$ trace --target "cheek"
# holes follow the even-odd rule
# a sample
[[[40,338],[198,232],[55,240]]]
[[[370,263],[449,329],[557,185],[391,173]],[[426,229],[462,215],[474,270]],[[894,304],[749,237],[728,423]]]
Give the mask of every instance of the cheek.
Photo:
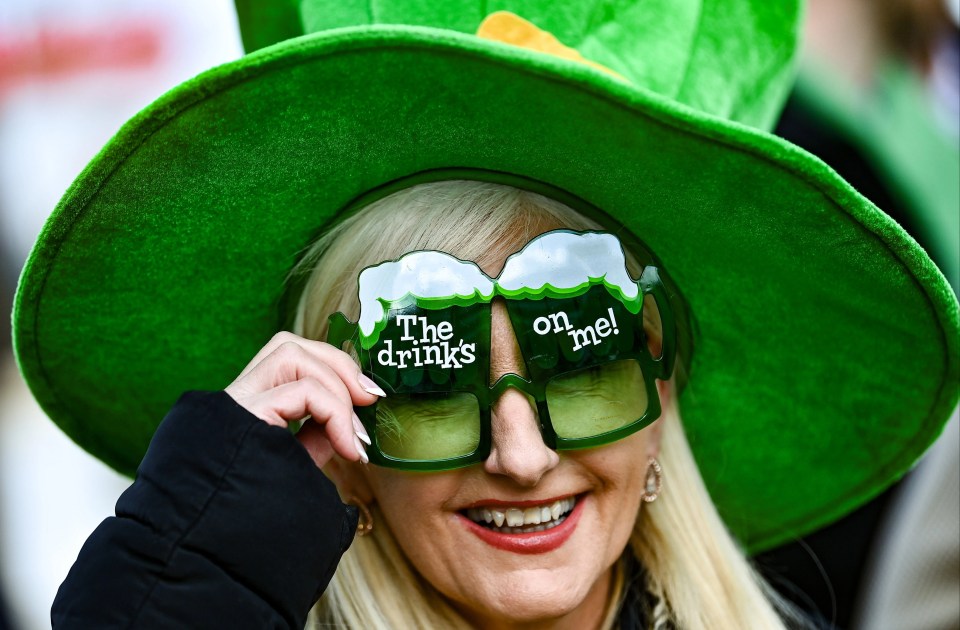
[[[597,495],[602,521],[612,538],[626,540],[633,528],[636,515],[642,504],[641,498],[643,491],[649,452],[651,445],[644,430],[620,441],[607,446],[580,452],[575,455],[581,465],[600,481],[602,490]]]
[[[654,451],[654,440],[648,439],[656,436],[656,424],[611,444],[597,448],[580,451],[571,451],[579,460],[582,465],[614,489],[627,489],[627,487],[639,487],[648,465],[648,459]]]
[[[399,542],[424,546],[429,544],[431,537],[452,514],[444,508],[460,485],[457,471],[422,474],[370,467],[366,473],[373,496],[383,517]]]
[[[455,534],[460,528],[454,526],[455,512],[446,507],[464,485],[460,471],[420,474],[370,468],[367,477],[384,523],[374,525],[389,528],[398,546],[417,572],[442,593],[449,595],[455,591],[462,562],[462,547]]]

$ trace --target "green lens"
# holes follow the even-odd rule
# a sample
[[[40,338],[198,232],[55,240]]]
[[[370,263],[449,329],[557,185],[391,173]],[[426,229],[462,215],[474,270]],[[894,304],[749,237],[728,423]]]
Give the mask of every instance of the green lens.
[[[379,449],[385,456],[395,459],[411,461],[425,461],[451,458],[470,454],[477,449],[480,438],[480,417],[478,400],[473,394],[461,392],[443,393],[404,394],[396,393],[378,402],[376,416],[376,438]]]
[[[645,381],[638,361],[630,359],[611,362],[559,375],[549,381],[546,387],[546,400],[552,424],[558,437],[568,439],[586,438],[601,435],[630,425],[642,418],[646,412],[648,404]]]

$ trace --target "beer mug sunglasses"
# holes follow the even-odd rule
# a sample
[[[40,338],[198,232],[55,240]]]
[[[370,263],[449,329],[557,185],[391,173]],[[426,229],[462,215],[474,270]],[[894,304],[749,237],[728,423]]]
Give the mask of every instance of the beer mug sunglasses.
[[[339,312],[331,316],[327,342],[341,349],[349,340],[360,361],[361,369],[388,394],[371,406],[354,408],[371,437],[370,462],[381,466],[414,471],[449,470],[484,461],[491,451],[491,409],[506,390],[512,387],[528,396],[546,446],[558,450],[579,449],[611,443],[638,431],[660,417],[661,409],[655,381],[670,378],[676,349],[676,326],[657,268],[646,267],[638,282],[627,275],[622,248],[615,236],[606,233],[559,230],[539,236],[509,258],[497,280],[485,276],[475,264],[438,252],[419,251],[362,271],[360,278],[361,315],[355,324]],[[507,373],[490,385],[491,306],[494,299],[502,299],[521,351],[526,374]],[[648,318],[661,335],[657,348],[643,324],[643,308],[650,310]]]

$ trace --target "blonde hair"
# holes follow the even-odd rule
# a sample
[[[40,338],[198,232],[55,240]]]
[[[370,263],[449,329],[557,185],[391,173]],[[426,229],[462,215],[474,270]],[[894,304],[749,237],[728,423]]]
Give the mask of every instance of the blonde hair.
[[[492,183],[448,181],[417,185],[373,203],[330,230],[306,254],[297,272],[308,275],[295,319],[295,332],[318,340],[326,337],[326,316],[339,310],[355,320],[358,309],[356,279],[363,268],[417,249],[443,251],[486,267],[495,267],[537,234],[561,227],[579,230],[603,228],[557,201],[532,193]],[[671,397],[663,406],[661,456],[666,482],[657,502],[644,505],[639,513],[628,547],[644,569],[644,587],[656,604],[647,612],[654,627],[766,629],[785,628],[770,599],[781,605],[751,568],[722,523],[702,481],[682,429],[679,412]],[[415,571],[387,528],[382,526],[355,542],[344,556],[328,588],[310,616],[315,627],[378,628],[465,628],[470,626],[439,593]],[[615,564],[613,585],[602,628],[614,628],[628,577],[622,562]],[[376,522],[384,522],[375,505],[370,507]]]

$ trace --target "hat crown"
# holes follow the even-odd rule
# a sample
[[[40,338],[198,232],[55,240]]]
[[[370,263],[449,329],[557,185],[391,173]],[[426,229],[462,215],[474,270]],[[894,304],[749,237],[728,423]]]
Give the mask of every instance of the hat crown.
[[[555,36],[560,42],[579,51],[585,58],[609,68],[639,86],[705,112],[762,129],[772,128],[793,79],[793,62],[798,36],[799,0],[559,0],[309,0],[280,0],[267,4],[260,0],[236,0],[244,44],[248,52],[300,35],[347,27],[386,25],[423,26],[473,34],[486,16],[496,11],[509,10]]]

